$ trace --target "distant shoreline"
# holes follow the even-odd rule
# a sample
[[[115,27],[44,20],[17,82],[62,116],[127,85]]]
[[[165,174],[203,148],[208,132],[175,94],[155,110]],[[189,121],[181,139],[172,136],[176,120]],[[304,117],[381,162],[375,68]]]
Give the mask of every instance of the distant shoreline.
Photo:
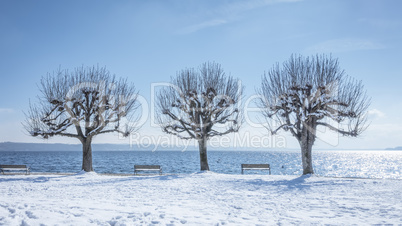
[[[81,144],[50,143],[33,143],[11,142],[0,142],[0,152],[3,151],[77,151],[81,152],[82,148]],[[183,147],[169,147],[165,148],[157,147],[154,145],[149,145],[139,149],[137,144],[131,146],[128,144],[103,144],[95,143],[91,145],[94,152],[101,151],[167,151],[198,151],[198,148],[191,146],[187,148]],[[208,151],[299,151],[299,148],[263,148],[241,147],[237,147],[229,148],[225,147],[220,149],[214,148],[208,148]],[[402,147],[397,147],[393,148],[389,148],[383,149],[379,148],[367,149],[335,149],[337,148],[329,149],[312,149],[315,151],[401,151]]]

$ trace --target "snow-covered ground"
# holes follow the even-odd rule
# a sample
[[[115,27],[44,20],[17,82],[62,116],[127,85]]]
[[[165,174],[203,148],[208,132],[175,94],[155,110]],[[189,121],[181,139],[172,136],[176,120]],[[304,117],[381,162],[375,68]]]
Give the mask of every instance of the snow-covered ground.
[[[56,175],[0,175],[0,225],[160,225],[179,225],[184,224],[223,225],[322,224],[402,224],[402,180],[327,178],[310,176],[229,175],[210,172],[184,175],[147,176],[106,176],[93,173],[82,173],[68,176]]]

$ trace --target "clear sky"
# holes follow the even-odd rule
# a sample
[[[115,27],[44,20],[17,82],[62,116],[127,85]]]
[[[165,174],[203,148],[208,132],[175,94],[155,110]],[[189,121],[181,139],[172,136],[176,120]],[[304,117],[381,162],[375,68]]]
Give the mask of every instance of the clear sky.
[[[95,65],[106,66],[113,74],[127,78],[134,83],[147,102],[152,101],[151,84],[157,82],[168,82],[177,71],[189,67],[196,67],[206,61],[219,62],[227,73],[240,79],[245,87],[245,101],[252,96],[261,83],[261,75],[275,63],[287,60],[292,53],[307,55],[326,53],[339,59],[341,67],[351,76],[363,82],[372,101],[369,118],[371,125],[359,139],[341,138],[335,142],[317,141],[317,148],[380,148],[402,146],[402,13],[402,2],[397,0],[308,0],[294,1],[290,0],[206,1],[197,0],[175,1],[170,0],[152,1],[51,1],[35,1],[1,0],[0,8],[0,141],[25,142],[51,142],[78,143],[73,138],[56,138],[45,141],[27,136],[21,124],[30,101],[36,101],[36,96],[40,94],[37,86],[42,76],[59,68],[72,69],[80,65],[90,66]],[[139,136],[158,139],[162,134],[159,128],[153,128],[149,119],[139,132]],[[262,137],[268,133],[262,128],[255,128],[247,122],[240,132]],[[127,141],[113,135],[100,138],[94,142],[123,143]],[[295,140],[286,135],[286,147],[297,148]],[[150,111],[150,103],[146,108]]]

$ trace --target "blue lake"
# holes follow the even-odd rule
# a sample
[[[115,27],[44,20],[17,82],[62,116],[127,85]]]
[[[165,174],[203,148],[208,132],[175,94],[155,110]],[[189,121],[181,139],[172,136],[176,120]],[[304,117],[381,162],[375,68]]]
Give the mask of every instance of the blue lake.
[[[350,177],[375,178],[383,178],[402,179],[402,151],[313,151],[313,159],[315,174],[323,176]],[[194,151],[158,151],[154,152],[148,151],[95,151],[93,154],[93,164],[94,170],[98,173],[113,173],[132,174],[134,164],[154,164],[161,165],[163,169],[163,173],[174,174],[182,174],[193,173],[199,171],[199,159],[198,152]],[[231,174],[241,174],[241,163],[267,163],[271,165],[272,170],[272,174],[281,175],[302,175],[301,158],[299,151],[209,151],[208,155],[210,170],[218,173]],[[82,162],[82,153],[77,151],[48,151],[44,152],[40,151],[17,151],[13,152],[3,151],[0,154],[0,164],[25,164],[31,167],[32,172],[74,173],[80,171]],[[267,174],[267,172],[253,171],[247,171],[247,174]]]

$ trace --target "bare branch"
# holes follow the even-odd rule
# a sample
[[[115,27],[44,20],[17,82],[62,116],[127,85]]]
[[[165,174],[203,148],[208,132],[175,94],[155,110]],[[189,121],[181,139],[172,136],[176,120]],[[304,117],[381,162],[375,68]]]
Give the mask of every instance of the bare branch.
[[[330,57],[323,56],[318,56],[304,58],[301,56],[293,56],[281,66],[277,64],[263,76],[261,89],[257,91],[260,95],[260,99],[257,103],[259,107],[263,109],[263,114],[266,118],[269,125],[268,127],[271,133],[276,134],[280,129],[288,130],[295,136],[301,139],[300,133],[305,125],[310,125],[314,131],[317,125],[328,125],[325,123],[318,123],[311,125],[308,122],[330,119],[337,123],[346,122],[347,127],[336,131],[342,134],[356,136],[366,129],[366,122],[365,113],[369,105],[369,99],[366,95],[361,81],[356,81],[344,74],[344,71],[339,68],[339,64],[337,60]],[[279,119],[273,120],[276,115]]]
[[[157,119],[161,125],[164,132],[176,135],[184,139],[207,139],[213,136],[220,136],[237,131],[241,123],[239,116],[238,104],[242,94],[243,87],[238,85],[238,81],[233,79],[231,76],[226,76],[219,64],[213,63],[206,63],[200,66],[198,70],[192,68],[179,71],[176,77],[172,78],[172,85],[163,89],[158,93],[157,100],[157,106],[159,114]],[[218,129],[212,130],[215,125],[220,125]],[[179,135],[185,132],[188,136]]]
[[[124,117],[131,117],[137,107],[136,102],[137,95],[135,88],[132,84],[128,84],[126,79],[121,79],[117,80],[114,75],[110,75],[106,68],[92,67],[88,68],[80,67],[71,72],[67,70],[59,70],[51,75],[49,74],[41,79],[40,88],[42,95],[39,99],[39,104],[35,105],[30,104],[30,109],[26,115],[25,128],[31,135],[46,138],[56,135],[79,138],[91,137],[101,133],[113,131],[119,132],[122,131],[121,126],[128,128],[125,124],[121,123]],[[136,128],[131,128],[124,132],[132,131]]]
[[[358,130],[350,129],[347,131],[343,130],[339,128],[337,128],[327,123],[323,122],[317,122],[317,125],[320,125],[328,128],[345,136],[350,136],[355,137],[357,136],[359,131]]]

